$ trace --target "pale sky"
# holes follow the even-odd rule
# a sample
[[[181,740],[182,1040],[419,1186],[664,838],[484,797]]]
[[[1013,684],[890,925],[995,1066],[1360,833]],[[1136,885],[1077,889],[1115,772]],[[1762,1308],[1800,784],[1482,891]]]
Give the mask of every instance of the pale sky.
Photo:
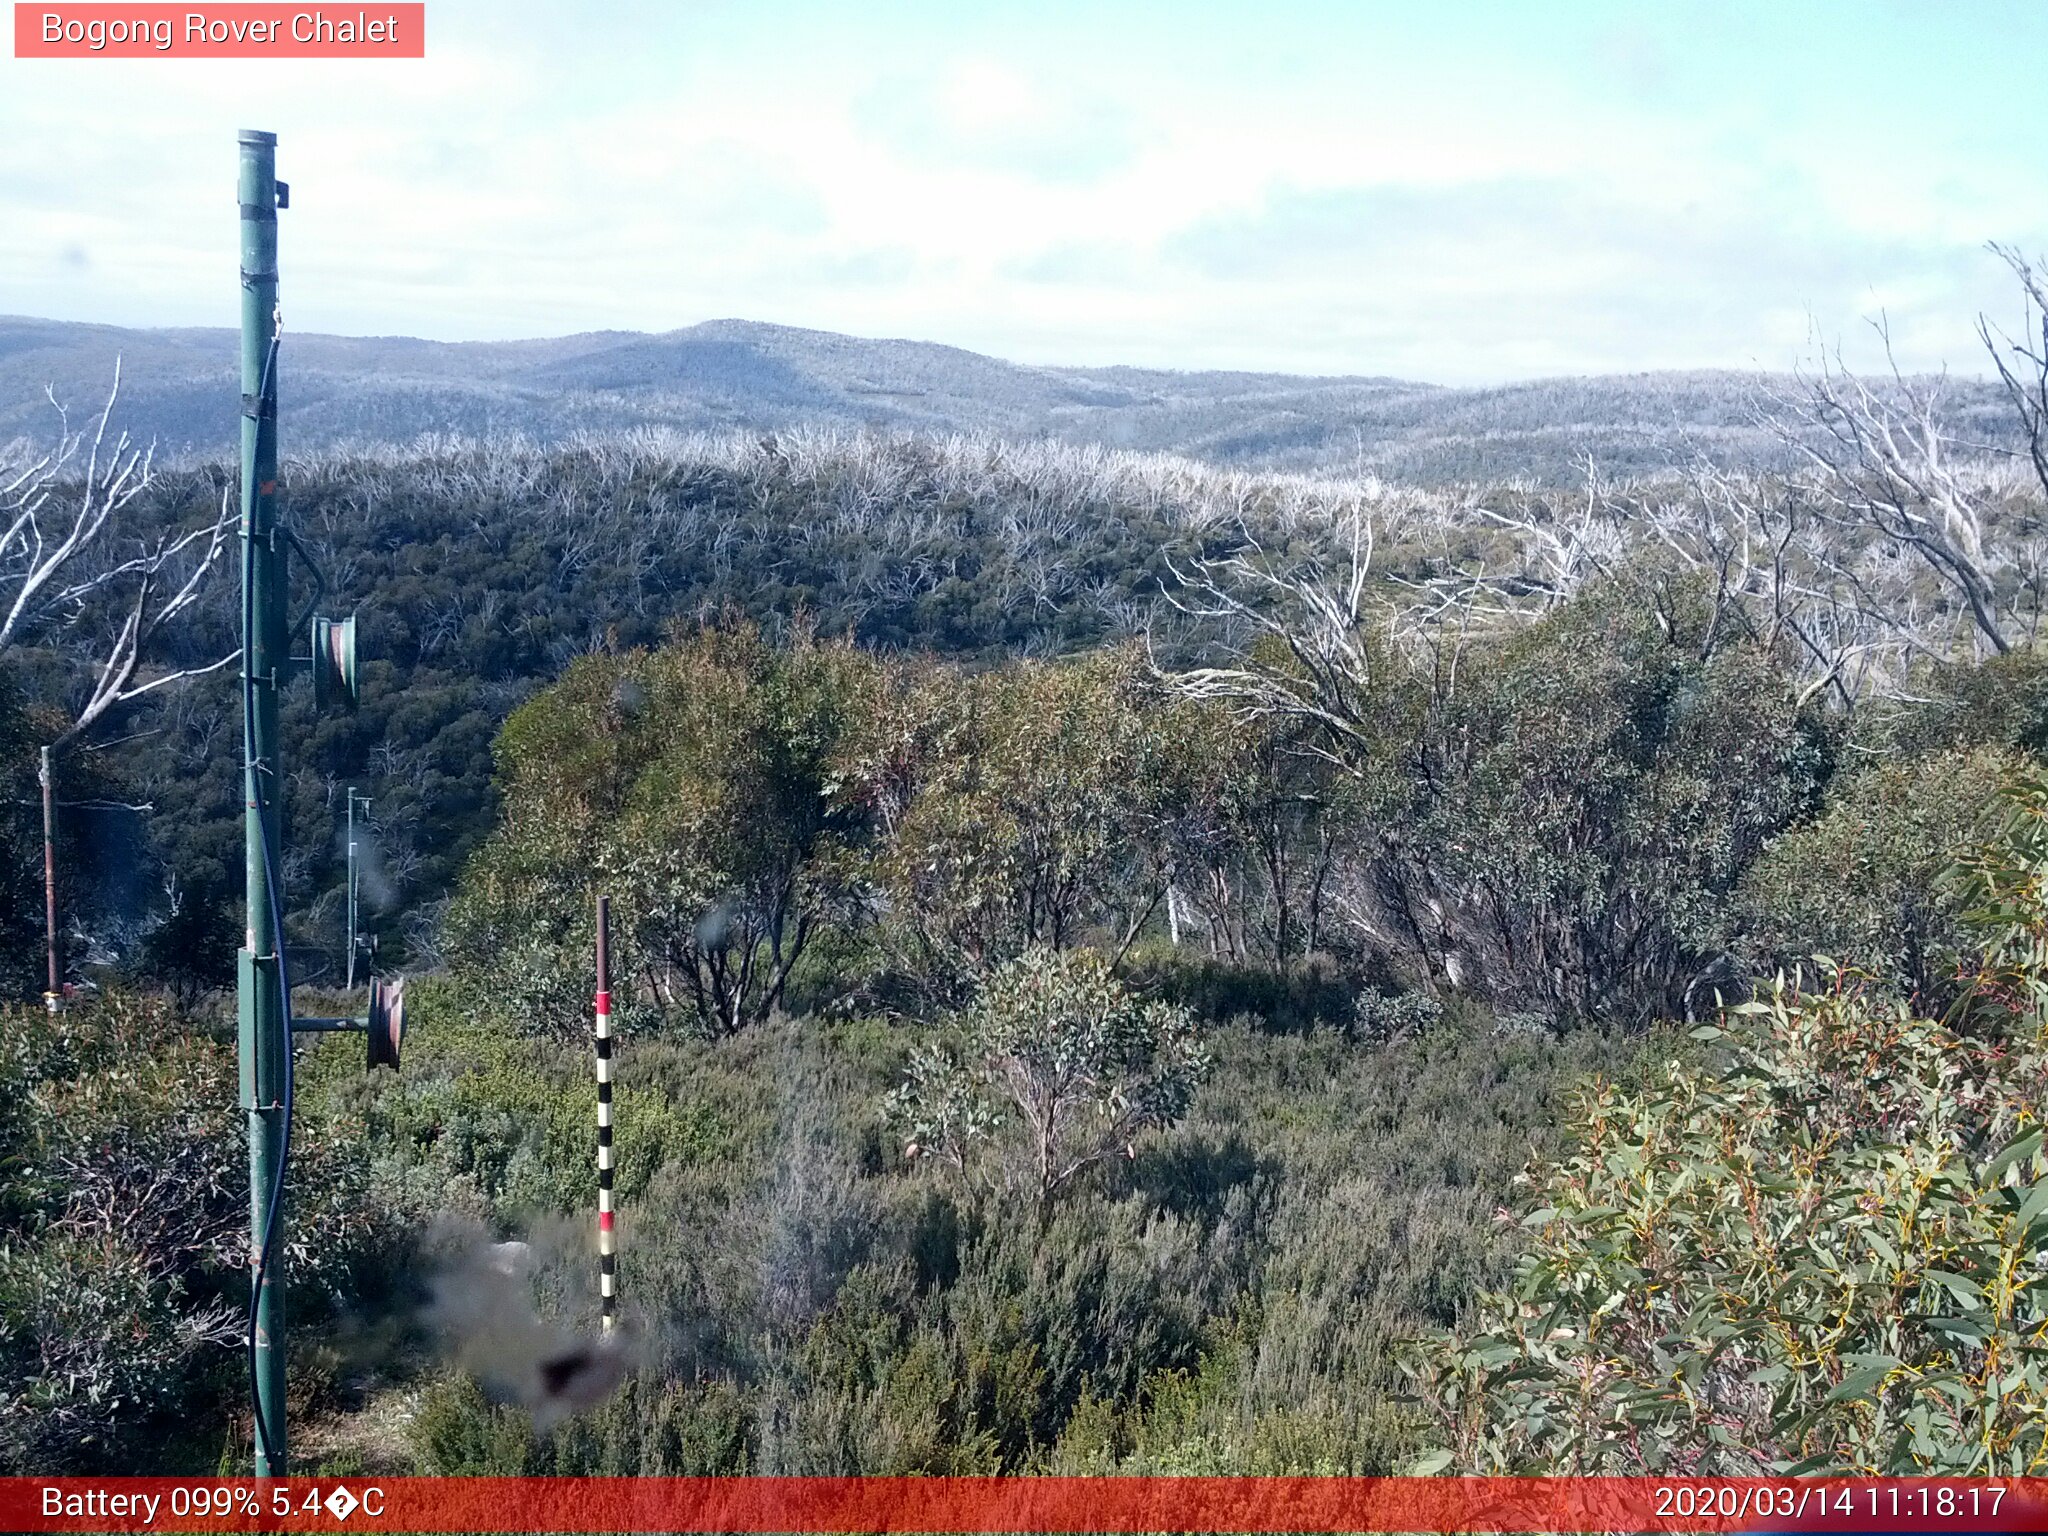
[[[1863,317],[1885,311],[1904,364],[1979,372],[1974,316],[2013,317],[2016,291],[1983,242],[2048,250],[2048,8],[2022,0],[1958,3],[1601,3],[1579,0],[1200,4],[707,0],[602,4],[429,0],[424,61],[0,60],[0,312],[135,325],[235,324],[235,129],[274,129],[294,200],[281,229],[286,324],[299,330],[491,340],[601,329],[665,330],[724,316],[951,343],[1023,361],[1383,374],[1456,383],[1670,367],[1788,367],[1808,349],[1810,321],[1859,350]]]

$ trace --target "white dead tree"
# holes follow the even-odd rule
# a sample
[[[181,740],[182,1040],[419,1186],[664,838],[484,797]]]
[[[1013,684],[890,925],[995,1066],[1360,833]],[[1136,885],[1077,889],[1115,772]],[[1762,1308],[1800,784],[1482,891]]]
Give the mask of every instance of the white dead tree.
[[[1508,589],[1518,600],[1514,606],[1525,617],[1533,617],[1569,602],[1583,587],[1611,576],[1629,554],[1632,536],[1624,499],[1628,487],[1608,480],[1589,453],[1581,459],[1585,489],[1579,498],[1508,511],[1478,506],[1476,516],[1514,536],[1518,568]]]
[[[1542,609],[1541,595],[1516,595],[1483,575],[1461,573],[1419,582],[1374,576],[1374,509],[1358,501],[1343,508],[1319,545],[1329,553],[1276,560],[1241,523],[1242,547],[1233,554],[1173,568],[1182,591],[1167,595],[1173,609],[1203,624],[1221,624],[1238,644],[1235,663],[1168,672],[1153,668],[1178,695],[1223,704],[1241,721],[1275,720],[1308,727],[1292,736],[1287,750],[1309,754],[1355,780],[1372,780],[1385,768],[1412,777],[1417,763],[1387,756],[1427,750],[1412,721],[1396,724],[1388,712],[1405,710],[1404,685],[1419,683],[1428,709],[1445,705],[1457,692],[1459,663],[1468,642],[1527,621]],[[1362,846],[1346,851],[1324,846],[1316,900],[1330,918],[1370,944],[1409,954],[1424,967],[1432,986],[1460,987],[1479,983],[1479,967],[1463,936],[1460,893],[1441,882],[1430,852],[1399,816],[1373,827]],[[1233,902],[1219,898],[1211,910],[1227,913]]]
[[[1853,535],[1887,541],[1912,552],[1967,613],[1981,647],[2003,655],[2013,644],[2002,607],[1999,577],[2014,565],[2012,552],[1995,546],[1985,464],[1993,449],[1961,438],[1950,429],[1944,408],[1946,375],[1930,380],[1909,377],[1899,369],[1883,319],[1873,325],[1882,342],[1890,379],[1876,388],[1844,367],[1840,355],[1821,350],[1817,370],[1798,374],[1798,387],[1767,397],[1765,420],[1808,469],[1803,488],[1818,509]]]
[[[2016,249],[1995,244],[1990,248],[2012,269],[2022,291],[2022,319],[2017,338],[1980,315],[1979,334],[1992,359],[2022,428],[2031,465],[2044,496],[2048,496],[2048,271],[2040,261],[2027,259]]]
[[[212,522],[185,529],[156,529],[137,537],[124,531],[119,517],[153,481],[153,448],[135,444],[124,430],[108,440],[109,425],[120,393],[119,363],[106,403],[89,431],[73,431],[65,408],[51,395],[61,423],[56,445],[39,454],[20,445],[0,452],[0,655],[48,630],[78,630],[100,620],[103,633],[90,645],[92,683],[52,748],[71,745],[122,704],[231,664],[239,651],[198,666],[152,668],[152,655],[168,626],[195,603],[226,547],[233,524],[226,491]]]
[[[1615,510],[1683,570],[1713,581],[1713,611],[1701,649],[1708,652],[1730,628],[1767,645],[1778,635],[1788,607],[1787,554],[1795,527],[1794,518],[1754,477],[1732,473],[1701,454],[1679,475],[1675,494],[1642,494]]]
[[[1366,508],[1352,507],[1337,530],[1338,560],[1311,559],[1290,568],[1276,565],[1247,524],[1239,522],[1242,547],[1226,557],[1168,566],[1182,591],[1166,594],[1172,609],[1199,622],[1218,623],[1255,643],[1242,645],[1240,664],[1165,672],[1154,658],[1153,670],[1184,697],[1223,702],[1242,720],[1276,718],[1311,722],[1324,728],[1310,739],[1309,749],[1348,770],[1368,741],[1367,722],[1377,659],[1365,611],[1375,535]],[[1283,651],[1288,663],[1276,666],[1259,660],[1260,642]]]
[[[2048,500],[2048,263],[2025,257],[2015,248],[1993,244],[1990,249],[2006,263],[2017,279],[2021,290],[2022,316],[2017,335],[2010,334],[1980,315],[1979,335],[1991,356],[2024,438],[2026,456],[2044,500]],[[2038,538],[2018,557],[2023,590],[2032,597],[2031,612],[2024,618],[2029,642],[2037,638],[2041,615],[2044,576],[2048,576],[2048,562]]]
[[[1643,494],[1625,513],[1665,557],[1711,585],[1712,614],[1701,643],[1703,656],[1731,634],[1790,657],[1800,676],[1799,704],[1826,692],[1846,710],[1874,691],[1897,693],[1913,660],[1939,657],[1924,604],[1914,595],[1908,557],[1844,537],[1839,526],[1814,508],[1801,486],[1782,477],[1729,471],[1701,456],[1683,471],[1671,494]]]

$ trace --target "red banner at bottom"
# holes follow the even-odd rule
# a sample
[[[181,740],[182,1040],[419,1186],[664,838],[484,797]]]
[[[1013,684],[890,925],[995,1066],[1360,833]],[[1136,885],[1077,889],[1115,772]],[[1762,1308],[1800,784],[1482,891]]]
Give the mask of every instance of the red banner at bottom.
[[[2048,1532],[2048,1479],[1103,1477],[929,1478],[355,1478],[341,1479],[221,1480],[146,1478],[0,1478],[0,1529],[15,1532],[805,1532],[1614,1532]]]

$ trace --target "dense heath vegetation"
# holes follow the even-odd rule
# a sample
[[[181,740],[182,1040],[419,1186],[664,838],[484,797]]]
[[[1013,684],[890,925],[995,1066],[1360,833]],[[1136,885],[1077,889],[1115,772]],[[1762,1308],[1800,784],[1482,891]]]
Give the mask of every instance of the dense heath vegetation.
[[[1670,1450],[1597,1449],[1641,1405],[1613,1387],[1608,1419],[1504,1440],[1474,1405],[1510,1350],[1549,1349],[1519,1303],[1489,1321],[1516,1262],[1537,1263],[1566,1316],[1623,1267],[1696,1263],[1677,1236],[1652,1259],[1560,1217],[1537,1234],[1502,1218],[1534,1153],[1583,1207],[1679,1206],[1726,1225],[1711,1182],[1609,1194],[1609,1141],[1694,1136],[1683,1156],[1645,1148],[1644,1169],[1714,1166],[1730,1124],[1761,1157],[1784,1145],[1774,1117],[1826,1106],[1808,1179],[1823,1200],[1857,1188],[1888,1121],[1831,1084],[1840,1054],[1882,1050],[1900,1073],[1991,1072],[1931,1144],[1970,1180],[2028,1120],[2026,1066],[1983,1045],[2035,1027],[2025,997],[1960,1032],[1911,1018],[1956,996],[1960,965],[2003,962],[1962,913],[1987,902],[1936,880],[1958,839],[1992,838],[2032,715],[1899,706],[1881,731],[1913,745],[1863,767],[1840,723],[1790,712],[1761,740],[1709,691],[1721,666],[1748,702],[1774,673],[1661,635],[1639,602],[1595,591],[1480,661],[1578,724],[1533,739],[1511,713],[1438,805],[1373,804],[1373,788],[1164,688],[1130,651],[979,669],[736,626],[695,631],[658,650],[586,657],[516,714],[501,736],[502,811],[449,912],[450,971],[421,989],[403,1074],[366,1079],[348,1041],[304,1050],[293,1275],[299,1407],[324,1464],[453,1470],[1385,1470],[1451,1441],[1473,1465],[1652,1465],[1720,1444],[1771,1450],[1760,1388],[1715,1442],[1693,1395],[1661,1403]],[[5,1290],[11,1392],[0,1425],[14,1465],[207,1465],[234,1452],[239,1356],[230,1348],[244,1192],[226,1008],[113,989],[53,1020],[24,1008],[9,1020]],[[588,892],[616,891],[624,1016],[617,1131],[626,1295],[639,1338],[636,1373],[613,1400],[543,1436],[443,1358],[421,1321],[422,1228],[463,1223],[533,1241],[544,1304],[591,1320]],[[1991,1179],[1955,1240],[1927,1233],[1879,1298],[1833,1269],[1880,1346],[1899,1296],[1985,1290],[1957,1253],[2016,1241]],[[1866,975],[1760,999],[1705,1040],[1654,1020],[1683,1014],[1688,979],[1793,963],[1821,948],[1856,959]],[[1781,1449],[1897,1464],[1853,1403]],[[1390,928],[1404,879],[1469,902],[1468,928]],[[1518,813],[1561,829],[1472,863],[1454,856]],[[1931,1379],[1958,1337],[1928,1325],[1894,1356]],[[1035,1134],[1026,1099],[1066,1071],[1068,1112]],[[1797,1095],[1721,1071],[1739,1052],[1796,1075]],[[1500,1401],[1575,1392],[1571,1354]],[[1497,720],[1497,687],[1474,686],[1460,742]],[[1646,830],[1615,785],[1686,809]],[[1995,1324],[2023,1343],[2038,1316],[2022,1288]],[[2001,696],[2037,696],[2039,668],[2004,663]],[[1809,1359],[1800,1407],[1840,1384]],[[1476,957],[1459,985],[1445,975],[1446,944]],[[1722,1378],[1770,1368],[1733,1353]]]
[[[1819,480],[1694,470],[1654,480],[1428,491],[992,440],[795,436],[337,454],[292,466],[291,509],[336,590],[363,598],[365,699],[350,717],[288,709],[291,927],[306,1012],[338,1010],[340,790],[370,792],[381,960],[416,974],[404,1071],[365,1077],[355,1041],[302,1045],[289,1269],[298,1452],[327,1472],[1026,1472],[2036,1470],[2042,1463],[2048,1168],[2039,1119],[2048,992],[2048,662],[2037,649],[2039,488],[2008,466],[1921,488],[1969,517],[1926,536],[1893,521],[1881,467]],[[229,1000],[241,860],[234,691],[216,675],[147,697],[63,766],[66,906],[79,999],[59,1015],[12,1006],[0,1051],[0,1467],[234,1468],[248,1455],[238,1343],[247,1195]],[[530,1335],[594,1325],[591,899],[613,897],[625,1380],[596,1408],[536,1427],[505,1332],[458,1324],[466,1286],[538,1311]],[[40,956],[33,752],[69,719],[100,618],[87,610],[0,655],[7,987],[32,999]],[[198,527],[218,502],[218,471],[164,473],[122,517]],[[227,645],[232,593],[215,583],[155,665],[200,665]],[[479,1256],[515,1237],[529,1249],[509,1281]]]

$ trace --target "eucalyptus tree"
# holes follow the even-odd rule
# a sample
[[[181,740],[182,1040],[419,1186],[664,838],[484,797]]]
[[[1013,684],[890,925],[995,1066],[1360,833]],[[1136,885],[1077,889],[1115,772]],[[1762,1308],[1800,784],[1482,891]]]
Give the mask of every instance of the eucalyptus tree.
[[[781,647],[741,624],[700,631],[659,652],[583,658],[560,682],[513,713],[496,748],[504,805],[500,825],[472,861],[448,918],[452,956],[492,975],[500,994],[541,1026],[564,1029],[580,1024],[587,1001],[592,899],[599,890],[614,895],[614,985],[623,1006],[654,1016],[681,1014],[708,1034],[731,1034],[775,1009],[807,947],[832,923],[854,921],[860,899],[857,856],[872,817],[851,771],[856,747],[885,711],[886,669],[846,643],[819,643],[803,633]]]

